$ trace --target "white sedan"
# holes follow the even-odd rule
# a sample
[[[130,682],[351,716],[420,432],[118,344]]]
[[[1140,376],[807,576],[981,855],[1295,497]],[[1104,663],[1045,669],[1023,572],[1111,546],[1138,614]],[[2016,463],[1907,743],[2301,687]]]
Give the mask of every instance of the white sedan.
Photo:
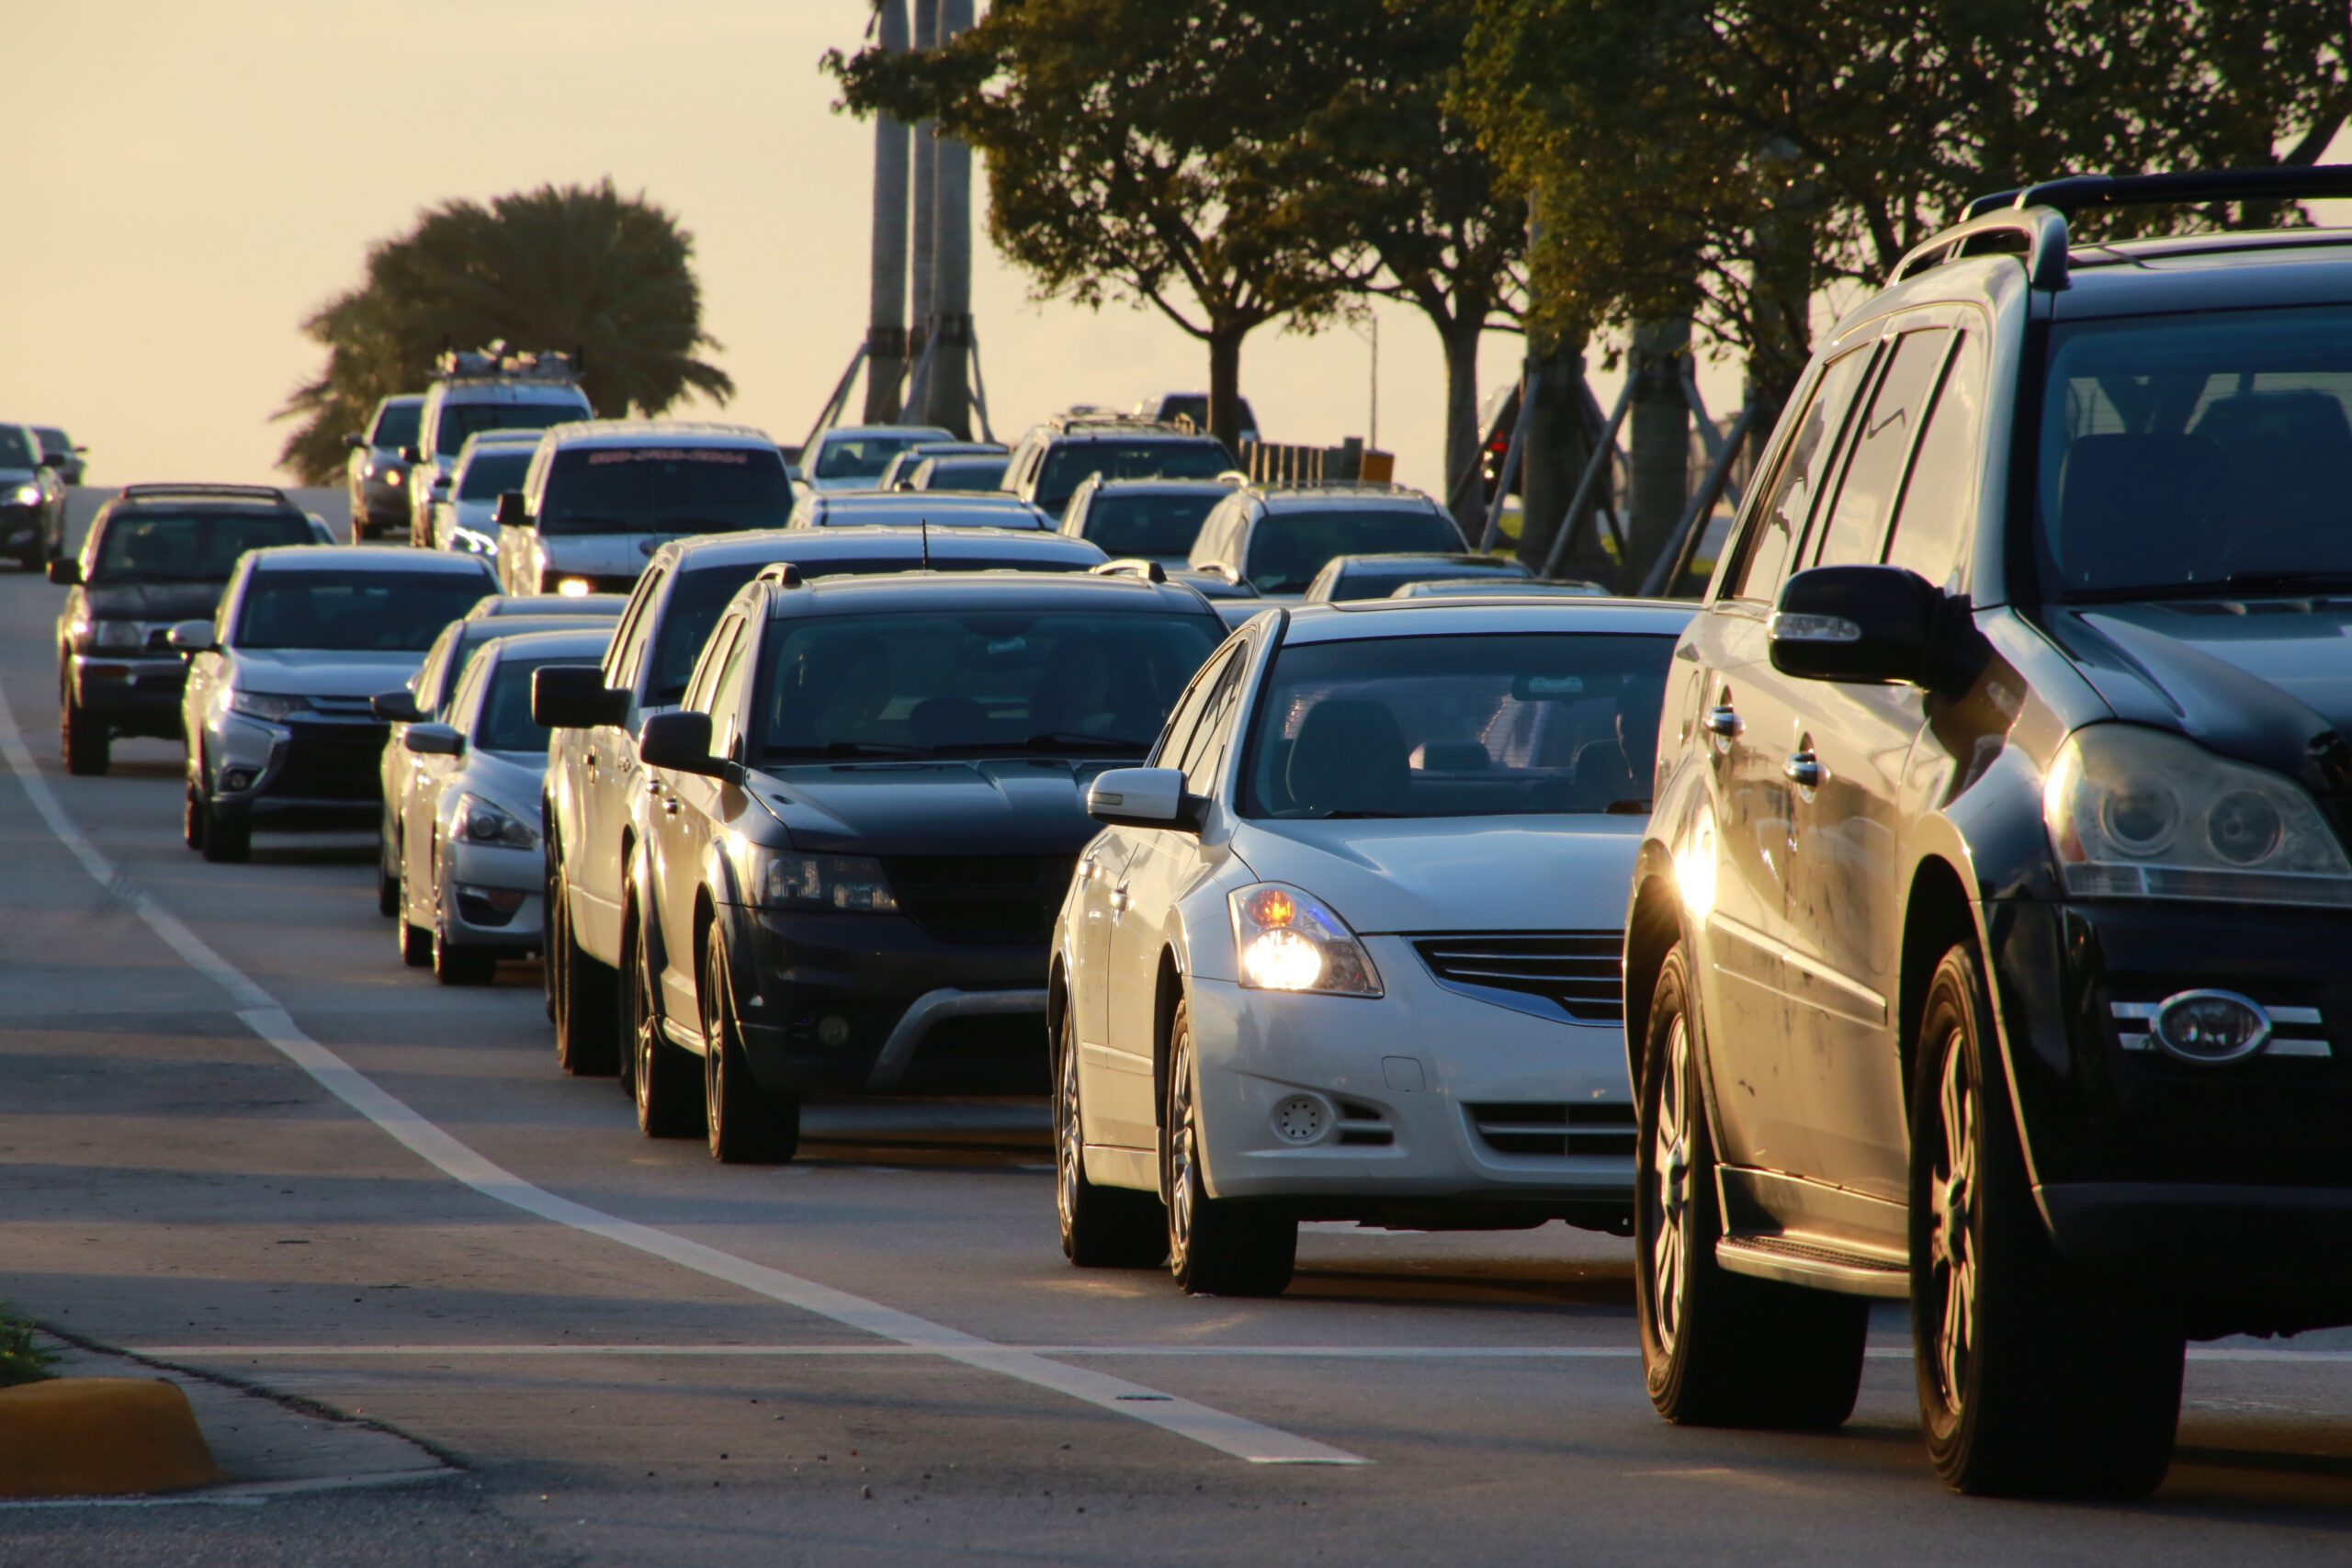
[[[1051,976],[1059,1224],[1066,1254],[1078,1265],[1168,1266],[1188,1292],[1274,1294],[1290,1280],[1300,1219],[1454,1228],[1523,1226],[1551,1218],[1623,1233],[1630,1212],[1634,1121],[1622,1035],[1621,925],[1649,794],[1667,670],[1687,607],[1623,601],[1389,601],[1269,612],[1249,622],[1210,659],[1173,713],[1148,767],[1105,772],[1092,785],[1089,810],[1108,827],[1085,851],[1057,919]]]

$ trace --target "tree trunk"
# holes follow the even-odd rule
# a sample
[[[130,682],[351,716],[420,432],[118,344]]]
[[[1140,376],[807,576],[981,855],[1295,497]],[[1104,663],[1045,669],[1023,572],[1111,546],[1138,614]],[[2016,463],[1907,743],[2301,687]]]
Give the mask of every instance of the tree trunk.
[[[959,439],[970,438],[969,345],[971,339],[971,152],[968,144],[953,138],[942,138],[935,145],[933,222],[934,264],[933,295],[939,343],[926,392],[925,423],[945,428]],[[974,0],[938,0],[939,44],[944,48],[956,34],[972,27]]]
[[[1816,186],[1798,167],[1797,150],[1781,141],[1767,148],[1767,160],[1787,166],[1781,202],[1760,222],[1757,233],[1750,342],[1744,392],[1755,411],[1742,468],[1752,474],[1808,359]]]
[[[1691,319],[1688,314],[1639,320],[1633,324],[1629,373],[1632,382],[1627,558],[1618,581],[1627,586],[1638,584],[1666,547],[1689,499],[1690,412],[1680,377],[1690,348]]]
[[[909,134],[904,123],[885,113],[876,116],[867,358],[864,421],[868,423],[895,423],[900,411],[901,384],[906,372],[909,168]],[[886,53],[904,53],[910,39],[905,0],[878,0],[877,45]]]
[[[1242,344],[1250,325],[1232,325],[1213,321],[1208,337],[1210,369],[1208,396],[1210,429],[1238,460],[1239,454],[1239,377]]]
[[[1442,337],[1446,372],[1444,462],[1445,502],[1469,540],[1477,542],[1486,517],[1478,452],[1483,434],[1478,423],[1477,364],[1484,312],[1465,308],[1452,321],[1433,319]]]
[[[936,261],[935,181],[937,147],[936,122],[926,118],[912,127],[911,235],[910,280],[911,310],[907,355],[910,367],[919,367],[933,327]],[[919,52],[932,51],[939,46],[939,0],[913,0],[913,47]],[[906,391],[910,413],[920,415],[923,389],[910,382]]]
[[[1566,527],[1572,541],[1555,569],[1563,576],[1604,580],[1612,575],[1612,565],[1592,539],[1595,491],[1577,518],[1566,515],[1593,448],[1581,405],[1585,363],[1580,344],[1533,344],[1528,367],[1536,384],[1522,460],[1523,491],[1520,558],[1541,574],[1550,557],[1555,534]]]

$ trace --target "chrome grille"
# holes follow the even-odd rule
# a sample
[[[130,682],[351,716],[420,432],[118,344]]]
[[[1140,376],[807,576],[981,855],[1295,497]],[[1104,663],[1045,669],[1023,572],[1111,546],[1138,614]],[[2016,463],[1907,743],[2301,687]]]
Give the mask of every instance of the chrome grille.
[[[1463,1107],[1478,1136],[1496,1154],[1524,1156],[1632,1156],[1636,1131],[1634,1106],[1627,1103],[1516,1102],[1470,1102]]]
[[[1451,987],[1473,993],[1496,992],[1541,999],[1569,1019],[1587,1023],[1623,1023],[1623,935],[1615,931],[1594,931],[1461,933],[1411,938],[1412,944],[1435,978]]]

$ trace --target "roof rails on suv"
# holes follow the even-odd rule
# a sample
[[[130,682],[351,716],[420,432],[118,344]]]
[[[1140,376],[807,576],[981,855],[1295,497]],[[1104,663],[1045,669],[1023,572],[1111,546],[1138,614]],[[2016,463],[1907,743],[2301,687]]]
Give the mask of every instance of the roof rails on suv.
[[[147,482],[124,486],[117,493],[119,500],[138,500],[166,496],[203,499],[267,501],[285,510],[300,512],[300,508],[278,487],[247,484],[203,482]]]
[[[505,380],[545,382],[569,386],[577,384],[580,378],[579,356],[552,350],[528,351],[509,350],[503,340],[494,340],[479,351],[445,350],[435,362],[434,374],[440,380]]]
[[[2099,175],[2071,176],[1987,195],[1972,201],[1962,220],[1909,251],[1892,270],[1890,285],[1963,256],[1992,254],[2023,254],[2031,287],[2041,289],[2064,289],[2068,280],[2071,217],[2084,209],[2103,207],[2196,204],[2248,200],[2268,202],[2352,197],[2352,165],[2271,166],[2230,170],[2132,175]]]
[[[1183,435],[1202,433],[1183,430],[1173,424],[1152,418],[1089,409],[1069,411],[1050,416],[1040,423],[1046,428],[1063,434],[1091,430],[1109,430],[1128,433],[1148,433]]]

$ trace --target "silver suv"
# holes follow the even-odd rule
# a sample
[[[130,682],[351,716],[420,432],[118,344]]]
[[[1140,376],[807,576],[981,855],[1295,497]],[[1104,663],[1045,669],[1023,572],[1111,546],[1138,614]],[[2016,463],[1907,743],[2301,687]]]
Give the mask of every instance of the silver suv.
[[[445,353],[436,366],[436,381],[424,398],[417,440],[401,454],[412,464],[406,515],[412,543],[430,538],[431,507],[469,435],[492,429],[538,429],[594,417],[589,401],[578,385],[577,369],[570,356],[550,352],[512,355],[494,344],[480,353]]]
[[[418,444],[424,393],[388,396],[379,402],[365,433],[346,435],[344,442],[351,449],[345,468],[354,540],[358,543],[405,525],[410,517],[409,493],[410,466],[405,452]]]
[[[1212,511],[1202,525],[1189,557],[1189,570],[1270,596],[1301,595],[1328,563],[1341,556],[1458,554],[1469,549],[1457,525],[1440,504],[1423,492],[1406,487],[1367,482],[1309,486],[1244,485]]]

